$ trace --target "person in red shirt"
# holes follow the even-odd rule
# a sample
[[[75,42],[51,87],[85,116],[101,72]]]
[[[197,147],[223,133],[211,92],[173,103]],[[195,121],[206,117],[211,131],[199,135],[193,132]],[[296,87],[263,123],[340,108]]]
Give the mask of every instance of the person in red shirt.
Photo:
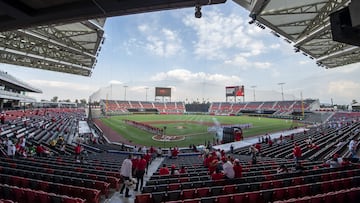
[[[216,156],[215,157],[213,156],[212,155],[210,160],[211,160],[209,163],[209,168],[208,166],[209,170],[209,174],[215,173],[214,172],[217,166],[218,160]]]
[[[142,190],[143,186],[143,180],[145,172],[145,171],[147,164],[147,162],[144,158],[142,154],[141,156],[139,156],[136,167],[136,175],[137,181],[135,190],[138,190],[139,188],[139,183],[140,185],[140,190]]]
[[[148,151],[144,156],[144,160],[145,159],[147,163],[146,168],[146,173],[147,175],[148,168],[151,161],[151,155]]]
[[[169,169],[167,168],[166,164],[163,164],[162,168],[160,168],[159,173],[159,175],[169,175],[170,173]]]
[[[181,168],[179,172],[180,174],[184,174],[187,173],[185,166],[181,166]]]
[[[149,151],[152,156],[155,152],[155,149],[152,145],[149,150]]]
[[[81,149],[81,147],[79,143],[75,148],[74,150],[75,154],[75,160],[76,160],[80,159]]]
[[[268,146],[271,147],[272,147],[273,143],[273,142],[270,138],[268,141]]]
[[[259,154],[261,151],[261,147],[260,143],[256,143],[255,146],[255,147],[258,151]]]
[[[301,159],[302,154],[302,150],[301,149],[298,145],[297,143],[294,144],[293,155],[296,163],[297,162]]]
[[[132,162],[132,175],[135,176],[136,176],[136,170],[138,162],[139,161],[137,157],[134,156],[131,160]]]
[[[213,174],[212,172],[211,179],[215,181],[215,180],[219,180],[224,179],[224,174],[220,171],[221,170],[217,168]]]
[[[176,159],[178,155],[179,152],[176,146],[175,149],[174,147],[172,151],[171,149],[171,157],[172,159]]]
[[[241,167],[239,159],[235,159],[234,161],[234,165],[233,167],[235,174],[234,178],[241,178],[242,176],[242,165]]]

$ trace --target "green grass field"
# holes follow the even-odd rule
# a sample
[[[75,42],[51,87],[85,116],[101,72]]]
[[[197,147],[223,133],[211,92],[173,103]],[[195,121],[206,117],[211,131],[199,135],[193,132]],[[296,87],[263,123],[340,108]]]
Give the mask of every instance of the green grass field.
[[[101,119],[103,123],[111,128],[128,140],[131,140],[134,144],[139,145],[166,147],[172,147],[174,146],[185,147],[191,144],[205,144],[208,140],[212,142],[216,134],[207,132],[208,127],[215,125],[215,121],[222,125],[229,124],[243,124],[250,123],[254,127],[244,130],[243,131],[245,137],[258,135],[285,130],[290,128],[301,125],[290,120],[242,116],[220,116],[198,115],[128,115],[124,116],[115,116]],[[128,125],[123,122],[123,119],[127,119],[140,122],[146,123],[159,128],[166,126],[166,135],[178,135],[185,136],[185,140],[181,141],[166,142],[160,141],[156,141],[152,139],[153,134],[144,131]]]

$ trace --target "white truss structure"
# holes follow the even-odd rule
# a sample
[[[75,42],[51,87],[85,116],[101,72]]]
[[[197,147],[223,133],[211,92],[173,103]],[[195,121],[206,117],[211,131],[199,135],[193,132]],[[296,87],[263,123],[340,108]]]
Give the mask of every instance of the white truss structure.
[[[4,63],[42,69],[79,75],[86,76],[91,76],[93,70],[97,61],[96,59],[101,49],[101,45],[104,41],[104,32],[103,27],[105,22],[105,18],[97,19],[65,24],[44,25],[26,29],[19,29],[10,31],[0,32],[0,63]]]
[[[359,62],[360,60],[360,49],[359,47],[337,42],[332,40],[332,36],[330,24],[330,13],[334,12],[348,5],[352,1],[348,0],[232,0],[251,12],[249,16],[253,18],[253,23],[260,25],[262,24],[271,29],[276,36],[283,36],[288,42],[293,43],[295,52],[303,52],[304,55],[316,60],[317,65],[328,68],[333,68]]]

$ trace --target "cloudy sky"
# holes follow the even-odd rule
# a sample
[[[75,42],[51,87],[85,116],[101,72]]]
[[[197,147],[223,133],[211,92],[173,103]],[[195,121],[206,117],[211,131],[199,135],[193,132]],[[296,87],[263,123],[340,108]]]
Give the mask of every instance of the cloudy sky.
[[[96,67],[91,77],[86,77],[1,64],[0,69],[42,90],[44,94],[32,94],[37,99],[50,99],[54,96],[64,99],[87,99],[93,94],[96,99],[101,98],[135,100],[155,100],[155,87],[172,87],[172,101],[225,101],[225,86],[245,85],[245,101],[254,101],[254,91],[256,101],[273,100],[281,100],[281,86],[277,83],[284,83],[283,88],[285,99],[300,99],[301,92],[304,98],[320,99],[320,103],[330,103],[332,98],[335,104],[348,104],[354,99],[360,102],[360,63],[333,69],[326,69],[318,67],[315,61],[299,53],[294,53],[292,45],[270,33],[269,29],[262,30],[253,24],[249,25],[248,11],[231,1],[227,1],[225,4],[202,7],[202,19],[194,18],[194,8],[158,12],[110,18],[105,23],[105,42],[101,50]]]

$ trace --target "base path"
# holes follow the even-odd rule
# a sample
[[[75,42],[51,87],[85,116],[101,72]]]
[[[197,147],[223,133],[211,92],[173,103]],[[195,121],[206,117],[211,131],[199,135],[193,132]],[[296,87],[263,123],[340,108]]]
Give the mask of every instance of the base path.
[[[114,142],[123,143],[128,145],[132,145],[134,144],[120,135],[115,131],[111,128],[104,124],[101,120],[97,119],[93,119],[94,123],[103,131],[105,137],[106,136],[110,142]]]

